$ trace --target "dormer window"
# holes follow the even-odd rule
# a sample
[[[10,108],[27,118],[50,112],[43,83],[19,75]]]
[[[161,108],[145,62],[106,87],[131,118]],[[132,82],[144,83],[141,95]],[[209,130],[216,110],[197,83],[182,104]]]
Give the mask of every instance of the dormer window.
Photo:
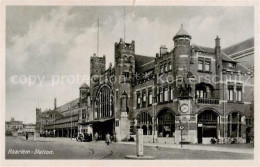
[[[230,64],[229,62],[227,66],[230,68],[235,68],[235,63],[230,62]]]

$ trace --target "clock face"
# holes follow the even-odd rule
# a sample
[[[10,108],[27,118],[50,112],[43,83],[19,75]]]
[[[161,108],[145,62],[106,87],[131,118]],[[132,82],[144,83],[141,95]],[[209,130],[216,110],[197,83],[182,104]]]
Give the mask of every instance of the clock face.
[[[189,108],[187,104],[184,104],[180,106],[180,108],[181,112],[186,113],[189,111]]]

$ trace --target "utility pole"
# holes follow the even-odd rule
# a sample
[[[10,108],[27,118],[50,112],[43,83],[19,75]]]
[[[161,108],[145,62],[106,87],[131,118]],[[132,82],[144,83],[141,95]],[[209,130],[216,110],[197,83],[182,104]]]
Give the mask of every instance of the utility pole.
[[[97,56],[99,56],[99,17],[98,19],[98,26],[97,39]]]

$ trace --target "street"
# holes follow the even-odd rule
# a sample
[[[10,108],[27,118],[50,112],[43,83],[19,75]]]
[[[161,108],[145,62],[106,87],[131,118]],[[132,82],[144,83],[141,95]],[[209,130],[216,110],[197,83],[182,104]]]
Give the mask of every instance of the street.
[[[36,142],[34,142],[31,136],[27,142],[24,137],[6,137],[6,148],[5,152],[6,156],[6,159],[65,159],[63,160],[72,159],[125,159],[125,155],[134,155],[136,151],[135,145],[124,144],[120,143],[111,143],[110,145],[106,145],[104,141],[93,142],[78,142],[74,139],[72,140],[68,138],[38,138]],[[248,159],[253,159],[254,155],[245,153],[224,152],[201,150],[195,150],[175,148],[156,147],[150,146],[144,146],[144,155],[154,156],[156,160],[157,159],[167,159],[171,160],[176,159],[176,160],[185,159]]]

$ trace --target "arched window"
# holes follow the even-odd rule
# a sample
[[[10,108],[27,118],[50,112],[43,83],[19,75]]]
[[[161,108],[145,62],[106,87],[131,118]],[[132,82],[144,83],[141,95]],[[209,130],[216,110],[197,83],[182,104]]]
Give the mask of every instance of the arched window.
[[[146,112],[142,112],[138,114],[137,117],[137,128],[139,127],[140,129],[140,126],[143,130],[143,134],[146,135],[152,135],[152,118],[150,114]],[[149,126],[149,130],[148,128]]]
[[[170,110],[165,109],[161,111],[160,112],[157,117],[158,131],[158,137],[174,137],[175,127],[175,117],[171,112]]]
[[[213,98],[214,95],[213,94],[214,89],[212,85],[204,83],[200,83],[196,85],[196,98]]]
[[[241,129],[242,123],[241,121],[242,115],[237,112],[232,112],[234,113],[230,113],[228,116],[228,137],[241,137]]]
[[[95,118],[98,118],[111,117],[113,112],[112,113],[113,109],[112,100],[113,100],[112,96],[112,92],[110,88],[107,86],[103,86],[98,92],[96,98],[96,103]]]

